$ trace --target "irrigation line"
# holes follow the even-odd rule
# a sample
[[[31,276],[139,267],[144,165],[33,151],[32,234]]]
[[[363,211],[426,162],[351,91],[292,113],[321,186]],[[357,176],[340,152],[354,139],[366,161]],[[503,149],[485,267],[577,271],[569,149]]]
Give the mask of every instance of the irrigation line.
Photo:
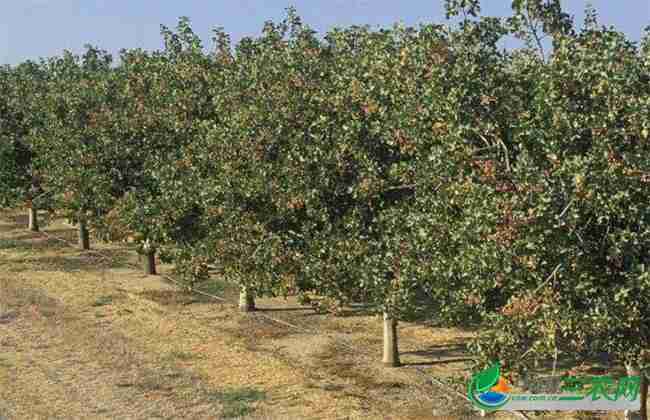
[[[254,316],[260,317],[282,325],[308,333],[314,334],[318,334],[318,331],[307,329],[276,318],[260,313],[254,313]],[[205,296],[215,300],[229,304],[236,307],[237,304],[226,299],[194,288],[189,288],[189,291],[196,294]],[[57,240],[71,247],[76,247],[70,241],[51,235],[45,232],[35,232],[49,239]],[[82,251],[99,256],[112,263],[116,263],[115,259],[105,255],[98,251],[90,249]],[[170,276],[161,274],[160,276],[172,283],[181,289],[186,289],[188,287]],[[126,262],[125,265],[139,269],[140,267],[132,263]]]
[[[450,391],[454,394],[468,403],[470,402],[466,395],[441,381],[437,378],[426,373],[420,368],[416,367],[415,372],[426,378],[426,382],[436,385],[446,391]],[[300,326],[270,316],[259,312],[250,312],[254,317],[263,318],[275,323],[309,334],[319,334],[323,335],[323,332]],[[192,288],[189,288],[190,292],[207,297],[220,302],[236,307],[237,304],[226,299],[215,295]],[[335,336],[334,334],[325,332],[324,335],[335,338],[349,350],[356,354],[360,354],[358,346],[348,343],[346,337]],[[37,233],[48,239],[52,239],[60,241],[70,247],[74,248],[76,246],[69,241],[49,234],[45,232],[40,231],[32,233]],[[90,249],[82,251],[99,256],[112,263],[116,263],[116,259],[105,255],[98,251]],[[181,289],[188,289],[187,287],[177,280],[169,276],[160,274],[160,277],[164,278]],[[518,412],[510,412],[513,414],[525,420],[531,420],[525,414]],[[140,269],[141,267],[125,261],[125,265],[135,268]]]

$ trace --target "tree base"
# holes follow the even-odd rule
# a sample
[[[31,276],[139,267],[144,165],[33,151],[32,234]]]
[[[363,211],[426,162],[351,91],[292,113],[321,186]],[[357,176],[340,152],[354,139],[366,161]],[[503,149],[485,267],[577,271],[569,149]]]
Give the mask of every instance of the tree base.
[[[78,230],[78,246],[80,250],[90,250],[90,243],[89,232],[85,222],[85,220],[80,220]]]
[[[36,209],[34,207],[30,207],[29,209],[28,220],[28,229],[33,232],[39,232],[38,218],[38,214]]]
[[[144,271],[145,275],[157,275],[155,257],[155,253],[153,252],[145,255],[144,267]]]
[[[401,365],[399,355],[397,325],[397,320],[390,317],[388,313],[384,313],[383,328],[383,345],[382,364],[386,367],[398,367]]]
[[[254,295],[245,287],[243,287],[240,292],[239,304],[239,308],[240,312],[252,312],[256,310],[255,303]]]

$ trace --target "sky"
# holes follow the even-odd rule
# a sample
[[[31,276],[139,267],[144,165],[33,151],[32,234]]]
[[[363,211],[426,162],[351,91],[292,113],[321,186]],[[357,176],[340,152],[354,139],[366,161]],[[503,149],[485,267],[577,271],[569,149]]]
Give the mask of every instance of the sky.
[[[179,17],[186,16],[190,18],[192,29],[202,38],[205,47],[212,48],[211,29],[222,26],[235,43],[244,36],[258,36],[266,20],[280,21],[285,15],[285,7],[294,6],[305,23],[322,34],[334,26],[342,27],[367,24],[373,27],[388,27],[397,22],[415,26],[421,23],[444,23],[444,0],[234,0],[170,0],[164,1],[142,0],[5,0],[0,3],[0,64],[15,64],[30,59],[59,55],[66,49],[81,54],[84,44],[92,44],[117,55],[121,48],[162,49],[161,24],[175,29]],[[601,24],[612,25],[636,42],[642,37],[643,29],[650,24],[650,0],[590,0],[599,13]],[[482,0],[483,15],[508,16],[510,9],[510,0]],[[589,0],[563,0],[564,9],[575,16],[577,24],[582,24],[584,9]]]

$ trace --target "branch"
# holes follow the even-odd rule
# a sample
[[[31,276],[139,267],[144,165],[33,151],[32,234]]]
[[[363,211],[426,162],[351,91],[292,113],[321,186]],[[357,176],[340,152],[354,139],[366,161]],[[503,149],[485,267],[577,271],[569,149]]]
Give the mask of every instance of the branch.
[[[474,150],[474,153],[478,153],[487,150],[494,149],[495,147],[499,147],[499,145],[492,145],[487,147],[481,148]]]
[[[486,145],[486,149],[492,148],[496,146],[490,144],[488,140],[480,133],[476,130],[473,130]],[[485,149],[481,149],[479,150],[483,150]]]
[[[506,168],[508,172],[511,172],[511,169],[509,156],[509,152],[506,145],[505,144],[500,138],[496,138],[499,144],[502,148],[504,152],[505,156],[506,164]],[[495,147],[494,145],[490,145],[489,141],[485,138],[482,134],[475,130],[475,132],[484,142],[488,147],[489,148]],[[482,150],[486,150],[484,149],[479,149]]]
[[[498,140],[502,147],[504,151],[506,163],[506,168],[508,172],[511,172],[510,161],[509,156],[509,152],[504,142],[500,139],[498,139]]]
[[[553,278],[558,270],[562,265],[563,264],[558,264],[552,272],[543,283],[538,286],[533,292],[534,294],[538,292],[542,287],[546,285],[551,278]]]
[[[541,56],[542,62],[545,62],[545,52],[542,44],[541,39],[537,32],[537,27],[533,24],[529,15],[530,11],[528,9],[525,15],[524,13],[524,17],[526,21],[526,25],[528,28],[529,32],[532,36],[537,44],[537,48]]]
[[[385,193],[391,191],[410,189],[413,189],[419,186],[423,186],[420,184],[415,183],[413,184],[408,184],[390,187],[383,189],[382,191],[377,193],[378,195],[382,193]],[[435,187],[433,191],[436,192],[441,188],[444,183],[441,183]]]
[[[397,186],[389,187],[383,190],[383,192],[398,190],[407,189],[412,189],[419,185],[417,184],[404,184],[406,185],[401,185]]]
[[[574,200],[573,197],[565,208],[560,214],[558,217],[558,218],[562,218],[564,215],[566,213],[573,203]]]

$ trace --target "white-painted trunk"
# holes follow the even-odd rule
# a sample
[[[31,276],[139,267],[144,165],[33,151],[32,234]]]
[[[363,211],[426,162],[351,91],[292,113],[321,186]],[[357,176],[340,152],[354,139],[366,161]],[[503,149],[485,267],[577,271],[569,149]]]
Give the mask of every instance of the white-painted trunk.
[[[382,362],[384,366],[391,367],[396,367],[400,366],[398,346],[397,321],[386,312],[383,313],[383,331],[384,335],[383,342],[383,357]]]
[[[157,274],[156,270],[155,255],[155,250],[149,250],[145,256],[144,269],[146,275],[155,275]]]
[[[31,207],[29,209],[28,215],[29,221],[28,228],[30,231],[37,232],[39,231],[38,217],[37,210],[32,203]]]
[[[240,292],[239,307],[240,311],[245,312],[251,312],[255,310],[255,306],[254,295],[250,292],[248,288],[242,287]]]

